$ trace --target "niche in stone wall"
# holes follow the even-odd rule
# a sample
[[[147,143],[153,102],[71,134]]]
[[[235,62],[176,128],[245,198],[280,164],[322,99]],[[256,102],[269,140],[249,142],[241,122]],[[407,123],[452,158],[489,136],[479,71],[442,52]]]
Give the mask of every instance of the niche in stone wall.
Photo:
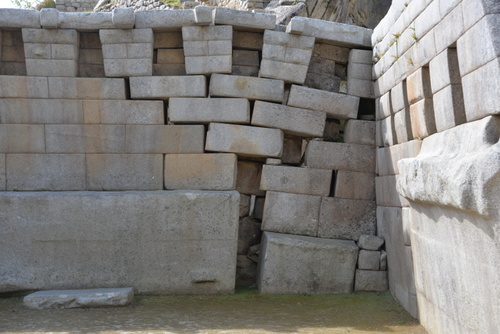
[[[0,30],[0,35],[1,45],[0,50],[1,54],[0,63],[0,75],[9,75],[26,76],[26,68],[24,46],[21,29],[16,29],[14,30]]]
[[[79,58],[78,71],[78,77],[104,77],[104,69],[103,60],[102,45],[99,36],[99,32],[81,32],[80,35]]]
[[[236,75],[251,76],[257,77],[259,72],[259,68],[262,57],[263,39],[263,33],[237,31],[233,30],[233,41],[232,74]]]
[[[171,76],[186,75],[182,33],[180,32],[154,32],[153,74],[155,76]]]

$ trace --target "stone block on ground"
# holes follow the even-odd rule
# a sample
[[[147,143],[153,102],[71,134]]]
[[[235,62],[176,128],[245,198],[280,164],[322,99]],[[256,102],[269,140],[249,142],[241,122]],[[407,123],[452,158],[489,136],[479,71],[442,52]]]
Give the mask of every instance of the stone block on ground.
[[[264,165],[263,167],[260,188],[262,190],[311,195],[322,196],[327,196],[330,192],[330,187],[332,176],[332,171],[324,169],[303,168],[299,167],[279,166]]]
[[[356,270],[355,284],[354,291],[359,292],[381,292],[388,291],[389,287],[387,275],[387,271],[360,270]]]
[[[384,243],[384,238],[378,236],[370,235],[361,235],[357,243],[358,247],[365,250],[371,250],[375,251],[380,250],[380,249]]]
[[[191,76],[167,76],[145,77],[130,77],[130,87],[131,97],[135,99],[167,99],[171,97],[206,97],[206,77],[202,75],[195,75]]]
[[[344,198],[366,200],[375,200],[375,175],[371,173],[351,172],[349,171],[340,170],[336,172],[335,191],[335,197]]]
[[[374,201],[357,200],[337,198],[324,197],[321,202],[318,230],[318,237],[334,239],[345,239],[357,241],[361,235],[374,235],[376,230],[376,214],[375,216],[376,205]]]
[[[345,122],[344,128],[344,142],[347,143],[369,145],[375,146],[375,122],[371,121],[356,120],[352,119]]]
[[[237,159],[235,154],[166,154],[164,162],[164,184],[166,189],[170,190],[183,189],[206,190],[234,190],[236,186],[236,177],[237,169],[236,167]]]
[[[265,196],[265,191],[260,190],[260,186],[262,171],[262,163],[257,162],[245,161],[238,161],[237,166],[237,175],[236,190],[242,194],[261,196]]]
[[[280,80],[241,76],[218,74],[211,74],[209,93],[211,97],[240,97],[252,100],[262,100],[282,103],[284,95],[284,82]]]
[[[265,231],[298,235],[317,236],[319,212],[320,212],[321,197],[317,196],[267,191],[264,209],[262,230]]]
[[[260,294],[302,294],[351,293],[354,285],[354,276],[358,250],[357,246],[352,241],[340,240],[331,240],[325,239],[264,232],[261,248],[261,253],[258,270],[257,284]],[[322,259],[320,262],[312,259]]]
[[[375,251],[365,250],[361,249],[359,252],[358,263],[358,269],[367,270],[379,270],[380,264],[380,260],[381,252],[379,251]]]
[[[205,123],[216,122],[231,123],[248,124],[250,121],[250,104],[248,100],[243,98],[171,98],[169,101],[168,114],[168,118],[171,123]]]
[[[93,289],[71,290],[62,290],[40,291],[28,295],[23,298],[23,304],[32,309],[68,308],[114,306],[126,306],[132,302],[134,295],[133,288],[108,288],[106,289]]]

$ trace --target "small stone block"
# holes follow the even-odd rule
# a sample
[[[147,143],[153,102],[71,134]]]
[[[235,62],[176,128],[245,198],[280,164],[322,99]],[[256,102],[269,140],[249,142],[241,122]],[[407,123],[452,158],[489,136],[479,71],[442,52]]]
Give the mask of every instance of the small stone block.
[[[212,13],[212,8],[208,6],[197,6],[194,8],[194,12],[195,20],[197,25],[208,25],[212,24],[213,20]]]
[[[351,119],[346,122],[344,126],[344,143],[359,144],[375,146],[375,122],[371,121],[355,120]]]
[[[301,138],[291,137],[285,137],[283,147],[283,154],[281,159],[284,164],[298,165],[301,161],[302,157],[302,147],[303,141]]]
[[[388,284],[387,271],[358,270],[356,270],[355,288],[353,289],[357,292],[367,291],[374,292],[380,292],[387,291],[389,286]]]
[[[380,264],[380,258],[381,252],[379,251],[360,250],[359,252],[358,263],[358,269],[369,270],[379,270]]]
[[[133,8],[115,8],[112,12],[112,21],[115,27],[119,29],[131,29],[134,27],[135,21],[135,12]]]
[[[262,171],[262,164],[257,162],[243,161],[238,161],[237,166],[237,175],[236,190],[242,194],[261,196],[265,196],[265,191],[260,190],[260,186]]]
[[[273,191],[321,196],[328,196],[330,189],[332,175],[332,171],[324,169],[317,169],[296,167],[284,166],[276,166],[264,165],[263,168],[260,186],[260,190]]]
[[[361,249],[370,250],[376,251],[380,249],[384,243],[384,238],[378,236],[370,235],[361,235],[357,243],[358,245]]]

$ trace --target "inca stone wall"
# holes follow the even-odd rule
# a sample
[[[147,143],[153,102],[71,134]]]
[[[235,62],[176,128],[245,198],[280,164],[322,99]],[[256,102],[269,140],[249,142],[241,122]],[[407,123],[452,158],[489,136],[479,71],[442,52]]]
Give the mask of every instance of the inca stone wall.
[[[0,81],[0,103],[1,229],[0,278],[1,291],[59,288],[91,288],[131,285],[140,293],[230,293],[236,285],[257,285],[261,293],[343,293],[387,290],[387,265],[383,239],[376,236],[375,175],[375,120],[371,70],[370,29],[317,20],[295,17],[288,26],[276,26],[274,15],[199,6],[190,10],[140,11],[117,9],[108,13],[66,13],[48,9],[40,11],[0,10],[2,37],[2,61]]]
[[[412,314],[420,317],[420,321],[430,333],[496,333],[500,319],[499,307],[500,251],[499,233],[500,221],[500,106],[498,97],[500,90],[500,2],[483,0],[477,1],[414,1],[394,2],[388,14],[374,30],[372,37],[375,62],[373,70],[377,100],[377,217],[378,233],[386,239],[390,292]]]

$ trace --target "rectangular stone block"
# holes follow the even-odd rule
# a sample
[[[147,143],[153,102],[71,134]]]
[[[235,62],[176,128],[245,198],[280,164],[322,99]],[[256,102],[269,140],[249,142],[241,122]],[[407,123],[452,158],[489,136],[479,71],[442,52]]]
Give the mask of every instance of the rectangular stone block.
[[[431,80],[430,74],[429,67],[421,67],[416,71],[408,76],[406,82],[407,96],[409,104],[413,104],[423,99],[428,98],[432,98]]]
[[[371,121],[356,120],[352,119],[345,122],[344,129],[344,142],[352,144],[359,144],[375,146],[375,122]]]
[[[140,101],[94,100],[86,100],[81,102],[83,106],[83,122],[87,124],[164,124],[164,105],[162,101]]]
[[[359,98],[342,94],[314,89],[309,88],[296,85],[292,85],[289,98],[287,103],[289,106],[320,111],[325,112],[329,118],[344,119],[357,118],[359,102]]]
[[[330,187],[332,176],[332,171],[323,169],[302,168],[298,167],[264,165],[263,168],[260,189],[267,191],[274,191],[290,193],[303,194],[321,196],[328,196],[330,192]]]
[[[98,78],[54,78],[48,77],[49,97],[51,98],[66,99],[110,99],[112,100],[119,99],[126,100],[126,95],[125,83],[124,79]]]
[[[166,48],[182,48],[183,46],[182,31],[167,32],[163,32],[155,31],[154,34],[154,41],[153,45],[155,49]]]
[[[423,99],[416,103],[411,105],[410,108],[411,130],[414,138],[421,139],[427,137],[432,134],[436,133],[436,128],[434,112],[433,107],[433,99]]]
[[[381,253],[380,251],[376,251],[366,250],[361,249],[359,252],[358,263],[358,269],[367,270],[375,270],[375,271],[379,270]]]
[[[309,67],[309,71],[307,74],[304,84],[306,87],[339,93],[340,87],[341,79],[334,75],[325,74],[317,73],[311,73]]]
[[[245,156],[262,157],[281,157],[283,149],[283,132],[278,129],[274,129],[217,123],[210,123],[207,135],[205,149],[211,151],[237,153]]]
[[[157,58],[157,63],[160,64],[184,64],[185,62],[183,49],[158,49]]]
[[[351,293],[354,285],[354,275],[358,252],[358,248],[352,241],[340,240],[332,240],[300,236],[295,236],[264,232],[260,253],[261,259],[258,270],[257,284],[260,294],[302,294]],[[311,261],[320,257],[323,261]]]
[[[79,58],[78,60],[81,67],[81,64],[87,64],[102,65],[103,63],[103,58],[102,51],[98,49],[80,49],[79,52]]]
[[[0,97],[5,98],[49,98],[49,90],[48,79],[45,77],[32,77],[20,76],[0,75]]]
[[[382,119],[383,119],[392,115],[393,113],[392,105],[391,100],[390,91],[388,91],[388,92],[381,96],[377,105],[377,101],[376,103],[376,107],[378,104],[377,120]]]
[[[58,77],[75,77],[78,73],[78,62],[74,60],[45,59],[26,59],[26,72],[28,76]]]
[[[363,64],[350,62],[347,67],[348,81],[352,79],[356,79],[372,81],[372,67],[371,63],[369,64]]]
[[[205,134],[204,125],[126,125],[126,134],[125,149],[127,153],[161,153],[165,154],[174,153],[203,153]]]
[[[152,58],[137,59],[108,59],[104,58],[104,69],[106,77],[119,77],[142,76],[151,76],[153,72]]]
[[[69,124],[74,123],[83,123],[82,101],[76,100],[44,99],[0,99],[0,119],[2,123],[22,123],[26,124],[63,123]]]
[[[301,162],[302,157],[302,153],[303,141],[301,138],[291,137],[285,137],[283,147],[283,154],[281,158],[282,163],[286,164],[297,165]]]
[[[75,29],[79,31],[95,31],[101,29],[112,29],[116,28],[113,22],[113,14],[109,12],[92,12],[88,13],[78,12],[60,12],[58,18],[59,16],[59,21],[58,28],[63,29]]]
[[[252,66],[256,67],[260,66],[259,55],[258,51],[244,50],[234,50],[233,52],[233,56],[232,61],[233,65]]]
[[[221,7],[217,7],[214,11],[214,24],[219,25],[232,25],[236,29],[243,31],[262,31],[267,29],[274,30],[275,28],[275,20],[276,16],[274,15],[262,13],[256,13],[245,11],[237,10]]]
[[[182,27],[182,33],[183,41],[199,41],[222,40],[233,40],[233,27],[230,25],[213,25],[211,26],[186,26]]]
[[[223,73],[232,73],[232,56],[228,55],[222,55],[220,56],[207,56],[191,57],[185,56],[185,62],[186,74],[200,74]]]
[[[387,271],[361,270],[357,269],[356,272],[355,284],[354,291],[359,292],[379,292],[388,291],[389,287],[387,275]]]
[[[202,75],[196,75],[194,76],[172,76],[150,77],[134,77],[130,78],[130,90],[132,98],[157,99],[167,99],[171,97],[206,97],[206,77]]]
[[[56,191],[82,190],[86,190],[85,167],[85,156],[82,154],[8,154],[6,157],[6,177],[7,181],[6,190],[11,191],[35,191],[58,190]]]
[[[105,191],[114,190],[163,190],[163,155],[159,154],[86,154],[86,170],[87,190]]]
[[[260,190],[260,186],[262,171],[262,163],[257,162],[245,161],[238,161],[237,166],[237,176],[236,189],[239,193],[243,194],[259,196],[265,196],[265,191]]]
[[[304,36],[298,35],[288,34],[284,32],[269,30],[264,31],[264,40],[263,40],[265,44],[282,45],[287,47],[304,49],[308,49],[314,47],[314,37]]]
[[[376,230],[376,205],[374,201],[370,201],[338,198],[323,197],[321,202],[318,229],[318,237],[334,239],[345,239],[357,241],[361,235],[374,235]]]
[[[17,28],[40,28],[40,13],[29,9],[9,8],[4,8],[0,14],[0,20],[2,27]]]
[[[337,170],[356,171],[360,172],[373,173],[375,170],[375,148],[370,146],[364,145],[315,141],[310,141],[305,151],[305,165],[312,168],[319,168]]]
[[[243,98],[173,98],[169,99],[168,118],[170,123],[207,123],[214,122],[233,123],[248,124],[250,121],[250,104],[248,100]]]
[[[349,54],[350,50],[349,48],[333,45],[321,43],[315,43],[313,54],[325,59],[333,60],[333,61],[344,64],[348,63]]]
[[[279,80],[249,77],[218,74],[212,74],[210,81],[210,87],[209,92],[210,96],[231,97],[240,97],[247,98],[251,100],[264,100],[282,103],[284,95],[284,82]]]
[[[44,125],[22,124],[0,124],[0,153],[41,153],[45,152],[45,140]]]
[[[461,82],[457,52],[457,48],[446,48],[445,50],[431,60],[429,64],[429,68],[432,92],[435,93],[445,87],[451,84],[460,84]]]
[[[125,125],[93,125],[59,124],[57,125],[45,125],[46,145],[46,153],[122,153],[125,149]]]
[[[412,131],[412,127],[410,113],[410,108],[404,108],[394,114],[393,118],[395,133],[396,136],[393,143],[403,143],[408,141],[414,138]]]
[[[377,168],[379,176],[385,176],[390,175],[399,174],[398,165],[398,161],[402,159],[415,157],[419,154],[422,143],[422,140],[413,140],[408,142],[396,145],[390,147],[380,148],[377,149]]]
[[[364,80],[353,78],[347,80],[347,93],[352,96],[354,96],[366,98],[370,98],[370,99],[374,98],[373,83],[371,80]]]
[[[396,112],[403,109],[409,105],[406,85],[406,81],[402,81],[399,83],[390,90],[390,95],[392,107],[392,112]]]
[[[367,173],[353,172],[340,170],[336,173],[335,190],[335,197],[342,198],[366,200],[375,200],[375,175],[371,173]]]
[[[235,154],[165,154],[164,180],[165,188],[169,190],[184,189],[207,190],[234,190],[236,187],[237,163],[237,158]]]
[[[335,61],[330,60],[316,56],[313,55],[308,65],[309,65],[308,72],[313,73],[322,74],[326,74],[335,75]]]
[[[100,40],[102,44],[118,44],[141,43],[153,43],[154,40],[153,31],[152,29],[128,29],[124,30],[120,29],[100,29],[99,34]]]
[[[286,62],[263,59],[260,66],[259,76],[265,78],[269,78],[283,80],[288,83],[303,84],[307,75],[308,67],[307,65],[303,65],[293,64]]]
[[[186,74],[185,67],[184,63],[182,64],[153,64],[153,76],[185,76]]]
[[[23,298],[23,304],[32,309],[68,308],[91,307],[114,306],[124,306],[130,304],[132,301],[134,296],[134,292],[133,288],[111,288],[107,289],[92,289],[70,290],[61,290],[39,291],[28,295]]]
[[[352,49],[349,51],[349,55],[348,62],[350,63],[367,64],[371,66],[373,63],[373,52],[369,50]],[[370,79],[371,77],[371,69],[370,71]]]
[[[318,111],[296,108],[286,106],[282,105],[260,101],[256,101],[254,105],[252,117],[252,125],[254,125],[282,129],[285,133],[298,136],[309,137],[322,137],[325,128],[326,114],[322,112]]]
[[[5,191],[6,189],[6,155],[4,154],[0,154],[0,189],[1,191]]]
[[[79,34],[76,30],[72,29],[33,29],[23,28],[22,31],[22,39],[24,43],[32,43],[55,44],[78,44],[79,38]]]
[[[252,50],[262,50],[263,46],[263,34],[255,32],[248,32],[235,30],[233,33],[233,48],[247,49]]]
[[[29,51],[30,51],[29,45],[33,45],[31,44],[26,44],[24,48],[24,51],[22,46],[12,46],[2,45],[2,51],[1,58],[0,58],[2,62],[24,62],[25,60],[25,52],[29,59],[34,57],[29,57],[30,53]],[[41,51],[43,51],[39,53],[44,53],[45,50]],[[50,58],[50,53],[49,56]]]
[[[0,257],[0,262],[8,276],[1,279],[8,282],[11,290],[61,289],[66,286],[77,288],[133,286],[137,293],[152,294],[225,294],[234,292],[238,225],[239,195],[236,191],[217,192],[189,190],[185,191],[84,192],[59,192],[3,193],[0,197],[0,212],[4,212]],[[52,279],[55,272],[59,275],[57,280]],[[150,273],[145,278],[144,272]]]
[[[433,94],[433,106],[435,118],[436,131],[439,132],[446,130],[466,122],[466,118],[463,98],[462,85],[450,85]]]
[[[405,207],[409,206],[408,200],[400,195],[397,191],[396,187],[397,179],[395,175],[391,176],[380,176],[375,178],[376,196],[377,205],[392,207]]]

